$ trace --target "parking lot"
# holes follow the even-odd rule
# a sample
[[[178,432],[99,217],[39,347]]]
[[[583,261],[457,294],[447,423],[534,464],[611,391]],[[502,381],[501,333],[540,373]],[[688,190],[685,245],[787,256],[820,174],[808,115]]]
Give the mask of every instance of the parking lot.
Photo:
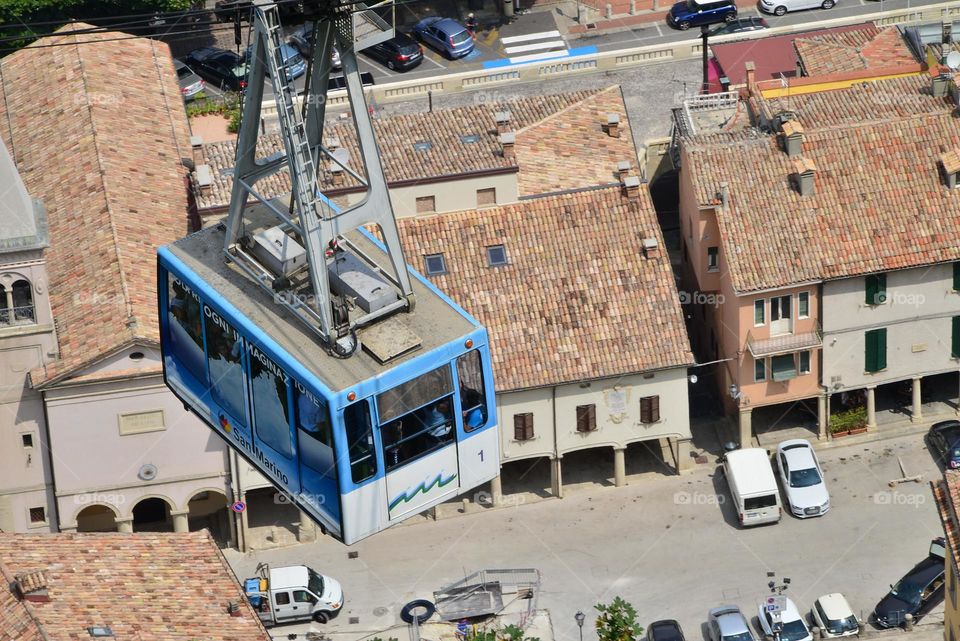
[[[327,626],[312,626],[328,633],[349,632],[353,638],[398,624],[400,607],[414,598],[428,598],[441,586],[482,568],[535,567],[542,572],[541,608],[549,608],[558,640],[573,641],[579,637],[573,614],[581,609],[589,616],[585,628],[592,630],[593,605],[621,596],[636,605],[642,624],[665,618],[678,619],[690,641],[704,639],[701,628],[708,608],[729,603],[739,605],[755,625],[758,600],[766,594],[767,570],[793,579],[788,595],[806,612],[816,596],[841,591],[864,618],[892,584],[926,556],[931,539],[942,534],[928,482],[941,474],[919,435],[865,445],[833,448],[822,452],[820,458],[831,494],[832,509],[825,517],[801,521],[786,515],[779,524],[741,531],[728,502],[726,484],[712,463],[683,476],[656,476],[623,488],[598,487],[570,493],[563,499],[497,509],[472,515],[396,527],[349,548],[331,540],[247,555],[226,552],[239,577],[250,576],[259,560],[274,564],[305,563],[338,579],[344,586],[346,605],[340,616]],[[900,477],[899,455],[910,475],[923,473],[923,482],[888,488],[887,481]],[[276,637],[312,629],[310,625],[291,625],[275,629]],[[360,553],[355,560],[347,557],[350,550]],[[941,606],[929,618],[940,618]]]

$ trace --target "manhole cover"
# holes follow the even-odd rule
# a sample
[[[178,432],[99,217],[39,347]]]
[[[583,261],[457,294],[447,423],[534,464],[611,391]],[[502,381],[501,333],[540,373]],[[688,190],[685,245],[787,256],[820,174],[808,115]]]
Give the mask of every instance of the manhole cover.
[[[384,607],[376,607],[373,612],[374,616],[381,617],[379,616],[384,616],[389,612],[388,608]]]

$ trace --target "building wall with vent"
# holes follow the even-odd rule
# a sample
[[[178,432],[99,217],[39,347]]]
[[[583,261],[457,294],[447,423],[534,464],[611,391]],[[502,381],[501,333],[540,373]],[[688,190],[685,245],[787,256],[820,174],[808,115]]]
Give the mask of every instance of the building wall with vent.
[[[496,204],[499,205],[517,202],[519,198],[517,173],[504,174],[466,178],[441,182],[426,180],[419,184],[408,186],[394,186],[389,190],[396,217],[409,217],[431,212],[418,212],[416,199],[433,197],[434,213],[478,209],[477,191],[491,189],[496,189]],[[360,202],[365,194],[351,194],[346,197],[350,205]]]

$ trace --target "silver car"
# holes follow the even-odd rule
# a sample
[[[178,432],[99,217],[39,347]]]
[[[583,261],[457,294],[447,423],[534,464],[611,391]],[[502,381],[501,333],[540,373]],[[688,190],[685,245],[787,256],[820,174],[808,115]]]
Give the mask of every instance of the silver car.
[[[733,605],[726,605],[709,610],[707,623],[708,641],[756,641],[746,619],[738,607]]]
[[[178,77],[178,83],[183,97],[185,101],[189,101],[193,99],[204,90],[204,81],[188,66],[183,62],[177,59],[173,59],[173,64]]]

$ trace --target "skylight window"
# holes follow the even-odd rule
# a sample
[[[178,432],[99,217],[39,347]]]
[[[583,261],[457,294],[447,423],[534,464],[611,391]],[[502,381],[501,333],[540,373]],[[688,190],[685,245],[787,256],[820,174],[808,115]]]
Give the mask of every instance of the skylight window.
[[[426,274],[429,276],[444,274],[447,272],[444,256],[441,252],[438,254],[425,255]]]
[[[419,141],[415,142],[413,146],[415,150],[420,151],[429,151],[432,147],[432,142],[428,141]]]
[[[467,144],[471,144],[479,142],[480,138],[479,134],[470,134],[468,135],[462,135],[461,138],[462,143]]]
[[[113,637],[114,635],[110,627],[106,626],[92,626],[87,628],[89,635],[96,638]]]
[[[507,260],[506,250],[504,245],[494,245],[486,248],[487,252],[488,265],[492,267],[506,265],[508,261]]]

